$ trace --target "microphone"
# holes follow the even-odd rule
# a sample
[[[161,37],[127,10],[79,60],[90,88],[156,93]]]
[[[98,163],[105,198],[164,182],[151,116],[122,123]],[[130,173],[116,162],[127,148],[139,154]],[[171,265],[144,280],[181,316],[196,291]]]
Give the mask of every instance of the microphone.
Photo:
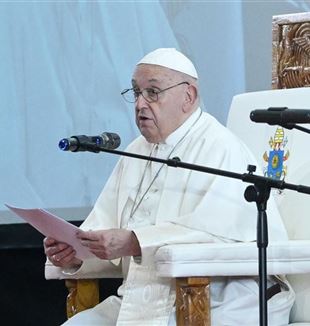
[[[121,142],[120,138],[116,133],[105,132],[100,135],[96,136],[90,136],[82,135],[72,136],[69,138],[65,138],[60,140],[58,145],[61,150],[66,151],[77,152],[84,151],[99,152],[100,148],[105,149],[109,149],[109,150],[118,148]]]
[[[300,123],[310,123],[310,110],[302,109],[289,109],[286,107],[271,107],[266,110],[255,110],[250,113],[250,119],[255,122],[260,123],[266,123],[270,125],[280,125]]]

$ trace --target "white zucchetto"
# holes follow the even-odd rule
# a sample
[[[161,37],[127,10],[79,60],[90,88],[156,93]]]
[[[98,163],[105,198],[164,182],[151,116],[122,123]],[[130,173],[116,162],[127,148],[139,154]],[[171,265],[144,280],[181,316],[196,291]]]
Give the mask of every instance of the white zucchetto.
[[[174,48],[159,48],[144,56],[136,65],[143,64],[150,64],[162,66],[170,69],[184,73],[198,80],[198,75],[196,70],[193,64],[185,55],[178,51]]]

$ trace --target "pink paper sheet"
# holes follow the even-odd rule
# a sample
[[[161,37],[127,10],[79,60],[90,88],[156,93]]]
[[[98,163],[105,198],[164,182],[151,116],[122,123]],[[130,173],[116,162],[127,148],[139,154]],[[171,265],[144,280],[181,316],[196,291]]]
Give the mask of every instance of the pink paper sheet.
[[[87,258],[94,257],[94,256],[86,247],[82,246],[79,239],[77,239],[76,234],[78,227],[42,209],[26,209],[14,207],[10,206],[6,204],[9,209],[22,218],[39,231],[45,236],[49,236],[61,242],[67,243],[73,247],[76,251],[76,257],[82,260]]]

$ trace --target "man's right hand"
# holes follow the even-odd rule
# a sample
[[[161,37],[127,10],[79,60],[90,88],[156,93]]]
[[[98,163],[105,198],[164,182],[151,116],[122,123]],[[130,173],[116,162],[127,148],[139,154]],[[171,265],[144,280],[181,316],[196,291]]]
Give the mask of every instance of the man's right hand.
[[[64,268],[70,268],[77,267],[81,266],[82,262],[81,260],[75,257],[76,253],[72,246],[62,242],[59,242],[53,238],[49,237],[46,237],[43,242],[44,246],[44,250],[46,255],[53,265]]]

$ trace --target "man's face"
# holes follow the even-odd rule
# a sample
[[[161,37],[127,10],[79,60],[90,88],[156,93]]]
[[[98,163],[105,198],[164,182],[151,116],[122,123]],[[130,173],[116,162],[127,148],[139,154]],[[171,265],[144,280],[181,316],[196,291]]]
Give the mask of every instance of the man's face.
[[[135,103],[136,123],[141,133],[149,143],[158,143],[163,141],[176,129],[185,121],[187,117],[183,111],[183,107],[186,99],[186,90],[189,85],[183,84],[158,94],[158,101],[151,103],[147,102],[141,94],[140,95]],[[155,65],[143,64],[139,64],[136,69],[133,76],[132,83],[133,88],[137,91],[141,91],[146,88],[153,88],[156,92],[184,81],[178,73],[167,68]]]

